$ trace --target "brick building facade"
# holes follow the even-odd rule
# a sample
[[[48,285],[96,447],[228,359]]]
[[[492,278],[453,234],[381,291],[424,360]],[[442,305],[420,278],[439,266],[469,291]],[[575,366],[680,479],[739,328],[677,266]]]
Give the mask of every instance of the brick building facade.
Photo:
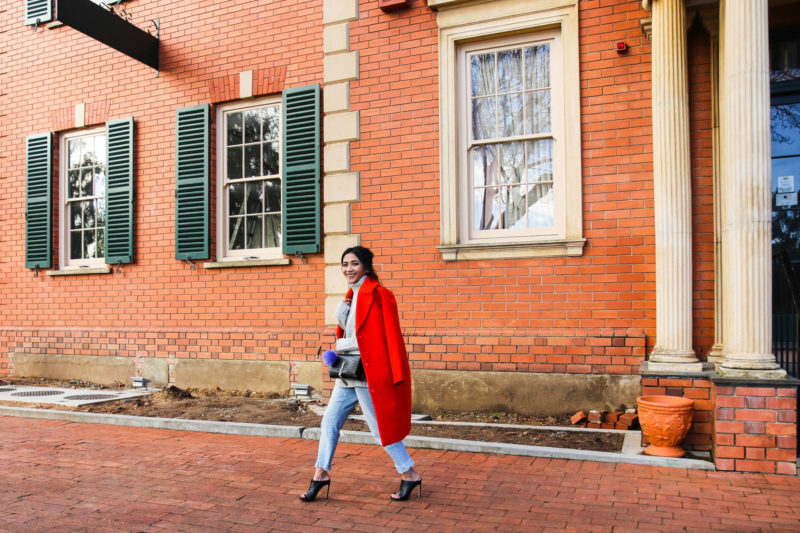
[[[699,379],[710,383],[724,333],[720,331],[721,259],[719,112],[719,9],[713,2],[616,0],[410,0],[406,3],[352,0],[187,3],[129,0],[111,6],[115,15],[159,36],[158,71],[55,21],[57,12],[35,12],[50,1],[10,1],[0,14],[8,54],[4,78],[2,232],[0,372],[123,381],[137,374],[160,384],[282,391],[299,382],[325,392],[331,385],[316,354],[332,341],[332,308],[346,291],[338,265],[342,249],[358,243],[374,249],[380,279],[396,294],[413,371],[416,409],[514,410],[525,413],[568,413],[583,408],[631,407],[642,390],[660,391],[659,380],[683,380],[690,398]],[[687,130],[684,181],[686,230],[665,237],[689,252],[658,279],[686,271],[688,296],[681,304],[665,303],[657,282],[657,257],[680,257],[661,244],[659,173],[653,85],[659,35],[665,4],[675,4],[684,16]],[[112,154],[118,124],[125,126],[122,153],[130,158],[128,217],[113,236],[122,240],[122,252],[112,251],[113,199]],[[293,94],[310,95],[310,109],[295,105],[316,129],[315,152],[297,166],[300,179],[292,175],[292,143],[304,126],[292,126]],[[712,397],[704,397],[691,445],[719,455],[719,468],[748,469],[752,464],[725,463],[715,431]],[[31,179],[41,169],[50,204],[35,226]],[[296,182],[314,206],[295,212],[290,196]],[[785,473],[786,452],[763,452],[775,472]],[[46,261],[29,253],[43,234]],[[655,352],[665,366],[642,366]],[[184,196],[183,179],[200,196]],[[181,117],[199,117],[190,132]],[[675,326],[663,326],[662,317],[675,315]],[[730,394],[729,385],[718,385],[715,394]],[[303,244],[288,246],[297,233]]]

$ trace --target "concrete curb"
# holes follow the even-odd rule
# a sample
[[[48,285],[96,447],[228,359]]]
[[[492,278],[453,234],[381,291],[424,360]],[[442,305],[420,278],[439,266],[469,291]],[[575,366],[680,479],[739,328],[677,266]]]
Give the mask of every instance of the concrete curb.
[[[404,441],[408,447],[477,453],[496,454],[643,465],[705,470],[715,470],[713,463],[699,459],[654,457],[639,454],[641,447],[634,443],[637,435],[628,435],[622,453],[605,452],[534,446],[409,435]],[[67,421],[71,422],[115,425],[250,436],[300,438],[319,441],[320,429],[295,426],[280,426],[260,424],[146,417],[1,406],[0,416],[8,416]],[[340,442],[357,444],[376,445],[374,437],[368,432],[351,431],[343,430],[340,437]]]
[[[94,413],[0,406],[0,415],[74,422],[151,428],[251,436],[301,438],[304,427],[298,426],[283,426],[233,422],[203,421],[183,419],[148,417]]]

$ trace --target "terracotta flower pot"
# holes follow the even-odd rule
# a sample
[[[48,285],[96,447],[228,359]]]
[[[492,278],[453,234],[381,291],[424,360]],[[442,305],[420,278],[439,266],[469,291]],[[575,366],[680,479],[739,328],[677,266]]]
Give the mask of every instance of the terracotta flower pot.
[[[672,396],[642,396],[637,399],[639,420],[643,432],[650,444],[643,453],[650,455],[668,457],[682,457],[686,452],[679,446],[690,429],[693,417],[693,401],[685,398]]]

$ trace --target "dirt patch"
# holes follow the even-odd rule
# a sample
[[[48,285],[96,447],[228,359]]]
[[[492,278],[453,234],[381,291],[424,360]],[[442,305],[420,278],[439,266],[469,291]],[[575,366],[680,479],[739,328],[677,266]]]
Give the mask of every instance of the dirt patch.
[[[214,390],[183,390],[172,387],[146,397],[125,401],[117,401],[72,408],[47,404],[26,404],[27,407],[73,410],[77,411],[141,416],[311,427],[319,427],[321,417],[313,412],[309,403],[273,395],[248,392],[226,392]],[[621,450],[623,438],[622,434],[535,429],[520,427],[503,428],[486,424],[512,424],[518,426],[569,426],[569,419],[565,417],[528,417],[510,413],[459,413],[438,414],[432,420],[476,423],[470,426],[456,425],[412,424],[412,435],[490,442],[495,442],[587,450],[616,452]],[[43,380],[36,378],[10,378],[4,381],[17,385],[94,389],[122,389],[122,385],[108,387],[80,381]],[[344,430],[368,431],[365,423],[355,420],[347,420]]]

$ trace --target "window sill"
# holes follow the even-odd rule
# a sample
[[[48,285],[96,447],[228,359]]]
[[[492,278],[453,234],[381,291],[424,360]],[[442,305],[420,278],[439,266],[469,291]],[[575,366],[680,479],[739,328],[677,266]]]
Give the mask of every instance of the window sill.
[[[582,256],[586,239],[580,239],[545,241],[518,243],[479,243],[448,245],[442,245],[438,246],[444,261],[505,259],[516,258],[556,257],[575,256]]]
[[[270,266],[279,266],[291,264],[291,260],[287,258],[276,258],[272,259],[261,259],[239,260],[232,260],[212,262],[207,262],[203,264],[205,269],[217,269],[226,268],[247,267]]]
[[[50,270],[46,271],[46,276],[65,276],[82,275],[105,274],[111,273],[112,269],[109,265],[104,267],[86,268],[76,268],[56,270]]]

